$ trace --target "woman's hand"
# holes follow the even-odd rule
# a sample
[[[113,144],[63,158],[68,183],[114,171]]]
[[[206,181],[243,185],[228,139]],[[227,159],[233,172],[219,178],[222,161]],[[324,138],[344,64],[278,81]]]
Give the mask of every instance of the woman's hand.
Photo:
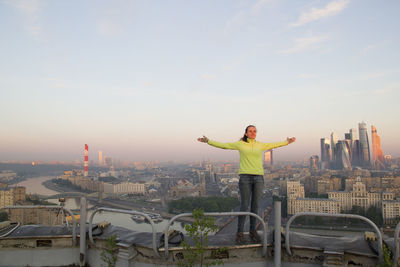
[[[296,138],[294,137],[290,137],[292,138],[287,137],[287,141],[289,145],[290,144],[296,141]]]
[[[204,137],[204,134],[202,138],[199,138],[197,139],[199,142],[208,143],[209,139],[205,136]]]

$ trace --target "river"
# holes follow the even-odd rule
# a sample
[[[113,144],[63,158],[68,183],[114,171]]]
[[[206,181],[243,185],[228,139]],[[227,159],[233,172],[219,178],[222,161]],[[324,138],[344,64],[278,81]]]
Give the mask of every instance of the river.
[[[144,223],[140,223],[136,222],[131,219],[131,215],[127,214],[116,213],[108,212],[97,212],[93,220],[94,223],[98,223],[104,221],[109,221],[112,225],[119,226],[136,231],[145,232],[152,232],[152,228],[150,224]],[[47,188],[41,184],[46,181],[54,178],[55,177],[44,176],[42,177],[30,178],[24,181],[19,183],[18,185],[26,187],[27,194],[37,194],[47,196],[58,194],[59,193],[55,191]],[[66,198],[65,207],[71,210],[75,210],[80,209],[80,198]],[[167,226],[168,220],[164,220],[161,222],[155,224],[156,231],[160,232],[164,231],[166,226]],[[174,222],[171,228],[180,231],[184,231],[183,227],[183,223],[179,222]],[[47,201],[60,205],[58,199],[50,199]],[[88,210],[88,220],[94,210]],[[94,205],[89,202],[88,207],[90,209]],[[76,212],[78,215],[79,211]]]

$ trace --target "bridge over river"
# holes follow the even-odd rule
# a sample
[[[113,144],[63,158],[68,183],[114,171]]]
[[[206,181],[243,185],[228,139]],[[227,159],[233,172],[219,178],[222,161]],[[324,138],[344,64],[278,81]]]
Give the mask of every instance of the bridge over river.
[[[61,193],[48,196],[44,196],[40,195],[40,199],[45,200],[52,199],[65,198],[63,197],[74,198],[86,197],[91,198],[98,198],[98,194],[97,192],[91,193],[73,192],[63,192]]]

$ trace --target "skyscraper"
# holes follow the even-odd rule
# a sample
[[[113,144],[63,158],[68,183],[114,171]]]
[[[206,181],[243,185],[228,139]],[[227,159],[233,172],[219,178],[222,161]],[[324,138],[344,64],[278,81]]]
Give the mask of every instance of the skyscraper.
[[[338,141],[338,137],[336,133],[334,132],[332,132],[331,135],[331,161],[336,161],[335,155],[337,154],[336,150]]]
[[[370,153],[368,135],[366,125],[366,123],[365,122],[361,122],[360,124],[359,122],[359,131],[360,151],[360,165],[365,167],[369,167],[370,165]]]
[[[373,150],[373,164],[374,168],[379,169],[384,169],[383,153],[381,148],[380,141],[380,137],[377,133],[375,126],[371,125],[372,146]]]
[[[339,140],[336,147],[335,163],[335,167],[338,169],[346,169],[350,170],[352,169],[349,151],[349,146],[348,148],[350,141],[348,140]]]
[[[311,156],[309,160],[309,167],[310,171],[318,170],[319,166],[319,157],[316,155],[312,156]]]
[[[265,151],[264,156],[264,162],[266,166],[272,166],[273,164],[273,150],[267,150],[269,151]]]
[[[351,138],[352,144],[356,139],[356,129],[353,129],[353,128],[349,130],[350,136],[350,140]]]
[[[330,147],[330,140],[327,138],[321,138],[320,142],[321,148],[321,169],[327,169],[331,160]]]
[[[103,158],[102,151],[98,151],[98,165],[102,166],[103,164]]]

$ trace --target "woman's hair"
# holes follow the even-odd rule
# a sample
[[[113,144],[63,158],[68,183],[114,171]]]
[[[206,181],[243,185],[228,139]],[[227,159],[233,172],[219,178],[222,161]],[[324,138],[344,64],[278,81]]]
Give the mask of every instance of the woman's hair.
[[[248,142],[248,138],[246,134],[249,128],[252,127],[257,128],[253,125],[248,125],[245,130],[245,134],[244,135],[240,140],[246,142]]]

